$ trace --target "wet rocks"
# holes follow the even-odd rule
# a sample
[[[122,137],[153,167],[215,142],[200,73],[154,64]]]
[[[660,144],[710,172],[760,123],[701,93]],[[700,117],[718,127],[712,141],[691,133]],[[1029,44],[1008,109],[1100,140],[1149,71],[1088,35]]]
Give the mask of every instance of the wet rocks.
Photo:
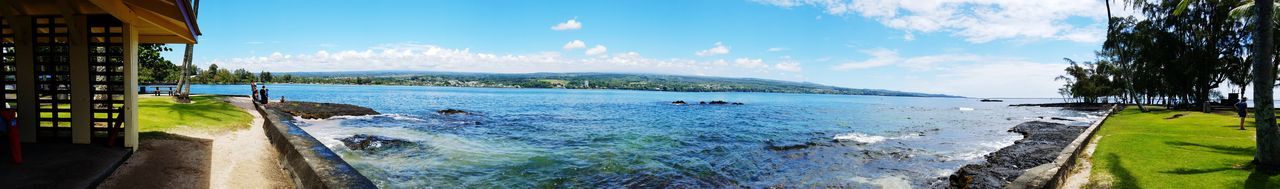
[[[947,188],[1000,188],[1017,178],[1027,169],[1051,162],[1057,157],[1061,150],[1082,133],[1085,127],[1071,126],[1056,123],[1034,121],[1019,124],[1008,131],[1023,134],[1025,138],[1012,145],[1001,149],[986,156],[986,161],[968,165],[963,167],[947,178],[948,179]]]
[[[414,143],[406,140],[373,135],[362,134],[358,134],[353,136],[345,138],[339,138],[340,141],[347,147],[352,150],[369,151],[382,151],[390,149],[401,148],[412,144]]]
[[[273,103],[269,104],[269,108],[284,112],[307,119],[326,119],[335,116],[352,116],[373,115],[377,115],[381,113],[369,108],[349,104],[329,103],[323,103],[296,101],[287,101],[289,102]]]
[[[774,151],[786,151],[803,149],[819,145],[815,142],[795,143],[785,143],[769,141],[767,143],[766,149]]]
[[[451,109],[445,109],[436,111],[436,113],[443,115],[447,115],[464,114],[470,114],[469,112],[462,110],[457,109],[453,109],[449,108]]]
[[[686,102],[681,100],[679,100],[671,102],[671,104],[676,105],[684,105],[688,104]]]

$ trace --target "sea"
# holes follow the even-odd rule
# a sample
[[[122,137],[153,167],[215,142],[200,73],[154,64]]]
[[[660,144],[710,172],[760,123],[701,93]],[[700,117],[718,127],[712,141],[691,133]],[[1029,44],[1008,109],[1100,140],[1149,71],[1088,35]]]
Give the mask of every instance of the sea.
[[[1002,102],[981,102],[977,99],[729,92],[675,92],[612,90],[483,88],[404,86],[268,84],[272,100],[344,103],[372,108],[383,114],[367,116],[343,116],[327,119],[297,119],[301,127],[382,188],[531,188],[535,187],[602,188],[675,188],[782,187],[927,188],[966,164],[983,161],[983,156],[1015,142],[1023,136],[1006,131],[1020,123],[1037,120],[1085,127],[1100,114],[1042,107],[1013,107],[1009,104],[1062,102],[1054,99],[1009,99]],[[351,150],[339,140],[359,134],[411,141],[411,145],[379,150]],[[248,85],[194,85],[191,92],[201,94],[249,95]],[[441,115],[436,111],[446,109],[465,110],[468,114]],[[738,105],[701,105],[700,101],[742,102]],[[686,101],[682,106],[671,102]]]

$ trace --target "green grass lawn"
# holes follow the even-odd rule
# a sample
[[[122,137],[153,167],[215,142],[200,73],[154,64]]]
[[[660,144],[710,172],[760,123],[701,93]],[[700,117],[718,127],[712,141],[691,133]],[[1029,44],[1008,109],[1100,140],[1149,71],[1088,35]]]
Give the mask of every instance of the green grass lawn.
[[[252,120],[252,116],[243,110],[214,96],[191,96],[193,103],[189,104],[178,104],[168,97],[145,97],[139,99],[139,132],[165,131],[179,128],[213,132],[248,128]]]
[[[1239,118],[1231,112],[1202,113],[1198,112],[1158,110],[1142,113],[1134,106],[1111,116],[1096,134],[1101,137],[1091,160],[1093,166],[1090,181],[1093,186],[1109,185],[1115,188],[1280,188],[1280,178],[1261,174],[1253,174],[1248,164],[1255,153],[1254,129],[1251,114],[1245,130],[1238,130]],[[1184,114],[1180,118],[1168,119],[1176,114]]]

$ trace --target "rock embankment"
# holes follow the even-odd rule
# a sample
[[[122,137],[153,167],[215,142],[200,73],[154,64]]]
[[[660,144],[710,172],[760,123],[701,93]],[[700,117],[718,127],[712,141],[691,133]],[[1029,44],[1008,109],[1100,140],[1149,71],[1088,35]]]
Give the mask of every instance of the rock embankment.
[[[289,102],[271,103],[268,106],[279,111],[284,112],[307,119],[326,119],[335,116],[350,116],[373,115],[377,115],[381,113],[369,108],[349,104],[327,103],[304,102],[298,101],[287,101]]]
[[[986,161],[967,165],[948,177],[948,188],[1000,188],[1014,180],[1026,170],[1043,164],[1052,162],[1062,150],[1084,131],[1087,127],[1072,126],[1056,123],[1034,121],[1019,124],[1008,131],[1023,134],[1025,138],[1017,141],[1012,145],[1001,149],[986,156]]]
[[[352,150],[379,151],[403,147],[412,144],[412,142],[405,140],[381,136],[362,134],[357,134],[350,137],[338,139],[347,147]]]

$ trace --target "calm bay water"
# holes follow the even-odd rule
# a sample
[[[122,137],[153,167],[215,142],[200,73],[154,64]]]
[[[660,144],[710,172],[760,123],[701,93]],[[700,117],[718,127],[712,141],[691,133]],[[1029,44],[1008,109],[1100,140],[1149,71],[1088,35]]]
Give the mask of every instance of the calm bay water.
[[[382,187],[472,187],[488,188],[565,186],[572,187],[684,187],[853,186],[922,187],[966,164],[982,160],[982,156],[1010,144],[1022,137],[1006,130],[1024,121],[1043,120],[1041,116],[1080,119],[1068,124],[1083,125],[1094,119],[1088,113],[1036,107],[1007,107],[1012,103],[1039,103],[1051,100],[1009,100],[1003,103],[981,103],[974,99],[755,93],[697,93],[603,90],[505,89],[398,86],[299,85],[269,85],[273,101],[283,96],[288,100],[345,103],[373,108],[385,115],[334,118],[329,120],[303,120],[302,127]],[[348,150],[338,139],[357,134],[370,134],[414,141],[416,145],[387,151],[369,152]],[[193,85],[193,93],[247,95],[249,87],[244,85]],[[443,116],[434,112],[446,108],[465,110],[476,114]],[[746,105],[692,105],[699,101],[742,101]],[[671,105],[674,100],[694,102],[690,105]]]

